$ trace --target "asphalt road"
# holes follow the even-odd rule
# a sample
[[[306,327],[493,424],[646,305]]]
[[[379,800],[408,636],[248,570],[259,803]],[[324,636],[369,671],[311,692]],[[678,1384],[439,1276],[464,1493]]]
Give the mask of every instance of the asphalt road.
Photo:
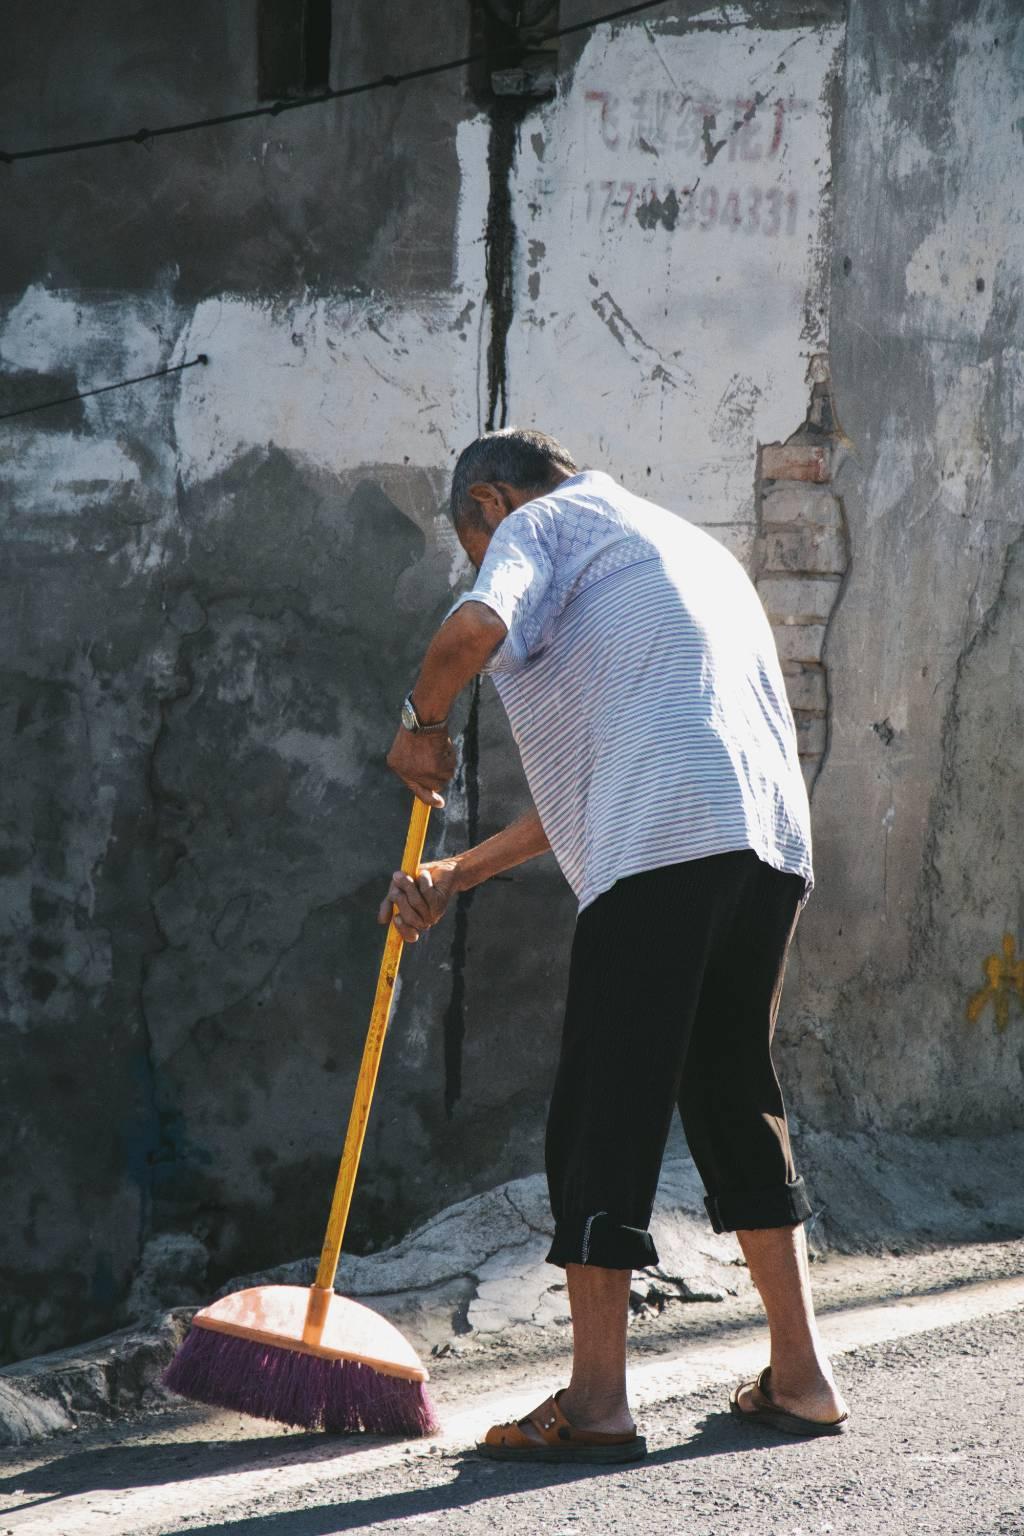
[[[347,1458],[345,1474],[333,1479],[322,1437],[287,1436],[290,1468],[305,1451],[317,1475],[307,1482],[285,1477],[277,1490],[266,1470],[282,1465],[280,1439],[238,1441],[211,1437],[208,1424],[155,1444],[124,1437],[0,1478],[0,1534],[79,1529],[61,1496],[91,1489],[89,1530],[104,1530],[103,1491],[147,1485],[159,1504],[146,1503],[145,1536],[200,1532],[207,1536],[328,1536],[353,1531],[409,1536],[421,1530],[461,1536],[602,1536],[606,1533],[684,1536],[954,1536],[1024,1536],[1024,1309],[1019,1309],[857,1350],[837,1362],[853,1426],[845,1437],[805,1443],[733,1423],[721,1385],[652,1404],[642,1415],[652,1452],[644,1463],[627,1469],[592,1470],[505,1466],[442,1448],[398,1451],[388,1465],[373,1455]],[[189,1480],[213,1475],[219,1495],[205,1511],[181,1495]],[[247,1496],[255,1456],[264,1474]]]

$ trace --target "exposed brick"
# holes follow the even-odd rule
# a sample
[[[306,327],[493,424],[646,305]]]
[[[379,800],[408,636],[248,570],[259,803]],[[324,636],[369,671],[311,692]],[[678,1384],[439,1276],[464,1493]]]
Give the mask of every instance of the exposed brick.
[[[786,663],[783,668],[786,687],[792,710],[825,711],[827,704],[826,680],[824,670],[819,666],[807,667],[792,663]]]
[[[790,662],[817,662],[821,660],[826,627],[822,624],[776,624],[773,628],[779,656],[784,665]]]
[[[758,548],[759,567],[764,571],[787,572],[842,573],[847,565],[845,542],[840,528],[794,523],[782,527],[766,529]]]
[[[812,714],[801,711],[793,711],[797,734],[798,750],[801,757],[820,757],[824,751],[826,743],[826,721],[824,715]]]
[[[761,470],[763,478],[827,483],[831,478],[828,448],[795,443],[794,445],[768,445],[763,448]]]
[[[758,581],[757,586],[763,604],[771,621],[789,624],[811,624],[824,622],[829,616],[837,596],[840,580],[839,576],[796,576],[766,575]]]
[[[841,515],[839,505],[831,490],[823,486],[804,482],[780,481],[766,486],[762,495],[761,509],[763,524],[784,524],[796,521],[835,527],[841,526]]]

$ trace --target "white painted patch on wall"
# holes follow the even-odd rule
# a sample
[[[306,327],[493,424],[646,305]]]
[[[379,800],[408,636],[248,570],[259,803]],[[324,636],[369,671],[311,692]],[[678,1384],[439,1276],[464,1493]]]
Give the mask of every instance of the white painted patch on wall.
[[[756,444],[788,436],[805,416],[807,357],[827,347],[824,275],[820,260],[827,229],[830,164],[828,91],[844,29],[761,31],[748,26],[682,35],[652,23],[595,31],[565,92],[525,123],[514,189],[521,236],[517,277],[517,320],[509,340],[513,416],[556,433],[584,461],[606,467],[639,491],[706,525],[734,525],[731,543],[749,553]]]
[[[0,336],[0,366],[44,373],[67,371],[75,373],[79,390],[111,382],[119,367],[129,363],[138,372],[151,371],[161,366],[161,339],[135,308],[105,302],[84,303],[70,294],[35,284],[29,286],[8,314]],[[101,379],[92,373],[97,355],[113,373]]]
[[[461,177],[454,287],[398,303],[383,295],[304,296],[288,307],[229,295],[201,302],[176,350],[176,358],[209,352],[211,367],[183,375],[174,424],[185,485],[217,476],[248,449],[273,444],[320,467],[339,472],[384,463],[423,468],[450,467],[454,455],[478,433],[481,416],[480,367],[486,322],[484,300],[484,222],[487,206],[487,121],[477,117],[458,126],[457,143]]]
[[[65,433],[21,435],[17,453],[7,456],[3,466],[3,477],[8,493],[4,500],[11,513],[19,513],[18,538],[44,538],[52,547],[55,532],[48,526],[52,521],[81,511],[98,502],[106,502],[116,489],[140,480],[140,469],[119,444],[107,437]],[[63,541],[73,545],[76,541],[74,530],[64,530]],[[21,515],[31,506],[36,516],[24,522]]]
[[[432,535],[434,542],[451,558],[448,574],[448,584],[452,589],[461,584],[463,580],[472,576],[472,568],[463,550],[450,518],[443,513],[435,516],[432,520]]]
[[[164,558],[166,536],[175,523],[173,444],[166,433],[167,390],[175,388],[173,380],[98,395],[81,402],[84,430],[39,432],[35,418],[12,422],[3,440],[12,446],[0,459],[3,515],[17,518],[18,539],[38,541],[60,551],[85,547],[123,565],[126,579],[155,570]],[[86,302],[74,294],[31,284],[6,314],[0,327],[0,368],[41,376],[35,398],[46,398],[46,376],[51,375],[49,394],[84,391],[156,370],[167,362],[168,302],[165,295],[107,297]],[[108,522],[92,528],[84,515],[94,508],[106,509],[121,492],[147,510],[132,539]],[[133,446],[146,441],[144,457],[133,458]]]

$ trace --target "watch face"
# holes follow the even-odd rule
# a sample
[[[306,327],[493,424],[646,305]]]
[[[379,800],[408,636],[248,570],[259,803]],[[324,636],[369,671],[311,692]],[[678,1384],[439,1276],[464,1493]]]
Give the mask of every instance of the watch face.
[[[401,722],[405,729],[414,732],[418,729],[419,723],[417,717],[409,699],[403,701],[401,712]]]

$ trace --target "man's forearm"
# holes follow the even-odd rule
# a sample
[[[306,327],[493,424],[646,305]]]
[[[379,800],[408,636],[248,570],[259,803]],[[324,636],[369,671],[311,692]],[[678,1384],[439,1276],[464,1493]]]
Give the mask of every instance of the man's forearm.
[[[507,627],[497,614],[484,604],[472,601],[464,604],[441,626],[428,647],[419,676],[412,691],[413,702],[419,717],[426,723],[447,719],[455,699],[468,682],[480,672],[507,634]]]
[[[458,890],[469,890],[495,875],[520,864],[549,850],[550,844],[536,810],[532,809],[501,832],[456,857],[456,885]]]

